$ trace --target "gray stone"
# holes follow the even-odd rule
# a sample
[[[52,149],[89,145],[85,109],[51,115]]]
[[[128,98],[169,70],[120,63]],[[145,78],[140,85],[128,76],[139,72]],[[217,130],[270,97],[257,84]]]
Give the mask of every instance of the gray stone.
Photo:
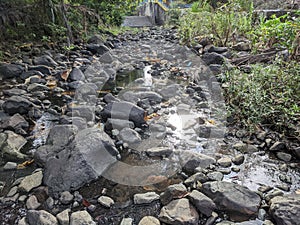
[[[40,74],[51,75],[51,68],[47,66],[43,65],[37,65],[35,66],[28,66],[28,70],[30,70],[27,72],[40,72]],[[21,77],[23,75],[22,73]]]
[[[137,204],[148,204],[154,201],[159,200],[160,196],[154,192],[146,192],[148,193],[140,194],[135,194],[134,197],[134,203]]]
[[[52,192],[76,190],[86,184],[97,178],[109,167],[117,161],[115,157],[119,154],[117,150],[114,146],[113,140],[104,132],[96,128],[89,128],[84,130],[79,131],[72,143],[54,157],[51,157],[47,162],[45,166],[44,182]],[[59,176],[53,176],[53,174],[59,174]]]
[[[85,119],[85,120],[89,122],[90,121],[95,121],[95,108],[94,106],[90,106],[86,105],[88,106],[80,106],[72,107],[72,117],[81,117]],[[87,101],[89,101],[88,99]]]
[[[44,210],[29,210],[27,213],[27,220],[29,224],[30,225],[58,225],[58,222],[56,218],[52,215],[46,211]]]
[[[133,219],[131,218],[123,218],[120,224],[121,225],[132,225],[133,223]]]
[[[221,158],[218,160],[217,161],[218,164],[223,167],[230,167],[231,165],[231,159],[228,157],[225,157]]]
[[[66,205],[72,203],[72,202],[74,198],[74,197],[69,191],[65,191],[60,194],[60,199],[59,199],[62,204]]]
[[[103,54],[99,59],[100,62],[107,63],[112,63],[114,59],[113,59],[112,55],[108,52],[107,52]]]
[[[23,129],[27,130],[29,127],[29,123],[25,120],[23,116],[21,116],[18,112],[11,117],[6,120],[2,126],[3,128],[8,129],[13,129],[16,133],[18,130],[19,129]]]
[[[175,184],[167,187],[167,188],[160,196],[161,201],[163,205],[164,205],[168,204],[171,200],[179,198],[188,194],[187,188],[182,184]]]
[[[24,216],[23,218],[19,220],[18,225],[28,225],[27,221],[26,223],[26,219]]]
[[[103,100],[107,103],[117,102],[121,101],[110,93],[109,93],[107,94],[103,97]]]
[[[292,157],[290,154],[282,152],[277,152],[276,155],[278,159],[279,157],[279,159],[284,161],[287,162],[291,161]]]
[[[96,225],[96,224],[93,220],[89,213],[88,212],[84,210],[85,211],[80,211],[74,212],[71,214],[70,221],[70,225]]]
[[[189,203],[188,199],[184,198],[180,199],[171,201],[168,205],[163,207],[159,215],[159,220],[167,224],[178,225],[197,225],[199,221],[199,215],[194,207]]]
[[[283,196],[284,194],[282,191],[274,189],[274,190],[270,192],[265,195],[265,200],[268,201],[269,201],[275,197],[279,196]]]
[[[118,139],[124,141],[122,142],[126,142],[130,148],[136,149],[141,142],[142,140],[139,134],[139,133],[132,129],[128,128],[125,128],[121,130],[118,136]]]
[[[130,121],[126,120],[118,119],[113,119],[109,118],[106,122],[105,125],[105,129],[110,130],[116,129],[118,130],[122,130],[124,128],[129,128],[133,129],[134,127],[134,123]]]
[[[84,74],[79,68],[75,67],[74,67],[70,73],[69,75],[69,79],[72,81],[81,81],[85,80],[85,76]]]
[[[41,166],[45,166],[45,165],[49,158],[53,157],[58,153],[64,149],[64,148],[60,146],[44,145],[40,147],[34,152],[34,159],[37,164]]]
[[[280,196],[273,198],[270,202],[270,213],[273,219],[275,220],[276,224],[285,225],[299,224],[300,210],[300,195],[295,194],[293,195]]]
[[[42,55],[44,56],[34,57],[33,61],[34,65],[42,65],[50,67],[54,67],[58,65],[49,55]]]
[[[208,177],[203,173],[202,172],[198,172],[194,174],[188,178],[184,181],[184,184],[191,187],[194,187],[199,183],[197,182],[204,183],[207,181],[208,181]]]
[[[13,170],[17,168],[17,163],[13,162],[8,162],[4,165],[3,169],[6,170]]]
[[[88,44],[87,46],[87,50],[88,50],[94,54],[102,55],[110,50],[108,47],[103,44]]]
[[[139,225],[160,225],[160,221],[156,218],[152,216],[146,216],[142,218],[138,224]]]
[[[131,103],[123,101],[119,102],[113,102],[106,105],[101,113],[101,117],[106,121],[108,118],[119,119],[128,120],[132,121],[135,125],[135,126],[140,127],[144,124],[146,123],[144,119],[145,113],[144,109],[141,108]]]
[[[56,125],[50,130],[46,143],[47,145],[62,146],[66,146],[73,140],[75,136],[78,131],[78,129],[76,126],[72,125]]]
[[[175,151],[175,154],[179,156],[178,157],[180,161],[184,171],[185,171],[188,173],[193,173],[195,172],[195,168],[199,167],[204,168],[208,168],[209,166],[209,165],[217,163],[215,162],[217,161],[213,158],[209,156],[203,154],[190,151]]]
[[[236,44],[233,46],[234,51],[235,50],[240,51],[249,51],[251,50],[250,43],[248,42],[240,42]]]
[[[110,208],[113,204],[114,206],[114,200],[111,198],[107,196],[100,196],[98,199],[98,203],[99,203],[104,206]]]
[[[22,66],[14,64],[2,63],[0,63],[0,78],[7,79],[18,77],[20,76],[23,71],[24,70]]]
[[[24,178],[19,185],[19,190],[22,192],[27,192],[27,193],[31,191],[32,189],[37,187],[41,185],[42,183],[43,176],[43,172],[41,171],[34,173],[31,175],[24,177]]]
[[[211,172],[207,174],[207,178],[211,181],[222,181],[223,177],[224,177],[223,173],[216,171],[212,172]]]
[[[7,160],[24,160],[27,156],[22,153],[21,152],[22,147],[27,143],[27,140],[21,136],[11,131],[8,131],[8,130],[0,134],[0,149],[2,157]]]
[[[214,202],[208,197],[202,193],[196,190],[193,190],[188,196],[188,198],[191,202],[197,209],[198,211],[208,217],[209,217],[213,214],[211,213],[217,209],[217,208]]]
[[[148,99],[150,102],[159,103],[162,101],[162,96],[159,94],[155,92],[150,91],[146,91],[144,92],[137,92],[136,95],[138,97],[141,99]]]
[[[257,214],[260,204],[261,200],[259,195],[252,191],[247,188],[240,185],[226,182],[222,181],[215,181],[213,182],[207,182],[202,185],[201,191],[210,198],[212,199],[217,206],[219,210],[223,210],[229,214],[230,218],[238,221],[242,221],[248,219]]]
[[[210,52],[212,53],[206,53],[202,56],[202,60],[208,65],[213,64],[217,64],[221,65],[225,63],[226,62],[226,58],[220,54],[219,54],[215,52]]]
[[[32,83],[34,84],[30,84],[27,88],[27,91],[31,93],[33,92],[37,92],[41,91],[41,92],[45,91],[49,91],[50,89],[45,85],[36,83]]]
[[[36,209],[41,205],[38,201],[35,195],[31,195],[27,200],[26,202],[26,206],[28,210],[34,210]]]
[[[146,149],[145,151],[148,156],[153,157],[160,157],[164,156],[167,157],[172,154],[173,151],[172,148],[168,147],[152,147],[154,148]]]
[[[31,108],[33,104],[28,100],[27,99],[20,96],[12,96],[5,101],[2,106],[3,110],[10,115],[17,114],[15,113],[23,114],[27,114]]]
[[[8,197],[12,197],[13,196],[17,193],[18,189],[18,188],[19,187],[16,186],[12,187],[6,196]]]
[[[72,211],[69,209],[67,209],[57,214],[56,217],[60,225],[69,225],[70,219],[69,213]]]
[[[244,162],[245,158],[246,157],[242,154],[239,154],[235,156],[232,160],[232,162],[236,165],[240,165]]]
[[[12,97],[10,96],[18,95],[16,96],[21,96],[27,94],[27,91],[26,91],[22,89],[16,88],[11,88],[13,89],[3,90],[3,94]]]

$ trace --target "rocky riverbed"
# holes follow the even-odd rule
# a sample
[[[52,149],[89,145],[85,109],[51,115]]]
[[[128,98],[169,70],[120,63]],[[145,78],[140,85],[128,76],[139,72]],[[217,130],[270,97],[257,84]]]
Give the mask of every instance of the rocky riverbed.
[[[38,47],[23,47],[18,61],[0,64],[1,91],[0,130],[1,166],[0,170],[1,212],[0,218],[1,224],[38,225],[55,224],[66,225],[99,224],[119,225],[174,224],[178,225],[215,224],[299,224],[300,209],[299,152],[299,143],[288,142],[285,138],[274,132],[266,130],[252,134],[234,126],[229,126],[221,85],[215,76],[223,71],[222,63],[231,68],[229,56],[232,49],[201,45],[190,48],[179,45],[175,29],[151,28],[135,34],[130,32],[104,40],[96,34],[85,44],[78,44],[74,49],[62,54],[57,50],[49,49],[41,51]],[[247,50],[247,43],[240,43],[234,50],[242,52]]]

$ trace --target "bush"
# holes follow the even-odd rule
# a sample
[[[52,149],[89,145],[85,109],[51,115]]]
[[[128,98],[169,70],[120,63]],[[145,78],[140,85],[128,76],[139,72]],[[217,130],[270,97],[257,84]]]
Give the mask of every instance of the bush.
[[[229,110],[237,121],[242,125],[249,128],[254,128],[258,125],[268,125],[275,130],[283,132],[290,132],[295,130],[295,125],[300,122],[300,66],[297,62],[293,61],[288,63],[280,61],[267,66],[266,65],[258,64],[252,66],[252,72],[248,74],[236,69],[227,72],[223,78],[226,85],[225,92],[225,96]]]

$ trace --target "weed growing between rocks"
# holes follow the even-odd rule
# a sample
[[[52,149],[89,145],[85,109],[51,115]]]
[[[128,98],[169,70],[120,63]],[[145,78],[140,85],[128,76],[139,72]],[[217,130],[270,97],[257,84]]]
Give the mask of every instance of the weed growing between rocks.
[[[287,133],[294,136],[299,135],[300,101],[300,65],[294,61],[288,62],[279,61],[271,65],[258,64],[252,65],[252,71],[249,73],[242,72],[238,69],[234,69],[226,72],[224,77],[222,78],[225,83],[223,85],[229,110],[239,123],[244,126],[253,128],[258,125],[266,125],[278,131]]]

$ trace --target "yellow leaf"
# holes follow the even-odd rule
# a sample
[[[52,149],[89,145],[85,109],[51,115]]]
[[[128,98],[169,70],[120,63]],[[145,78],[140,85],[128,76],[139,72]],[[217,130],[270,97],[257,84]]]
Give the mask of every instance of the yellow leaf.
[[[65,71],[61,74],[61,78],[65,81],[67,81],[68,78],[71,71],[70,69],[69,69]]]
[[[24,162],[20,164],[18,164],[17,169],[23,169],[28,166],[34,163],[34,160],[32,159],[33,160],[29,160]]]

